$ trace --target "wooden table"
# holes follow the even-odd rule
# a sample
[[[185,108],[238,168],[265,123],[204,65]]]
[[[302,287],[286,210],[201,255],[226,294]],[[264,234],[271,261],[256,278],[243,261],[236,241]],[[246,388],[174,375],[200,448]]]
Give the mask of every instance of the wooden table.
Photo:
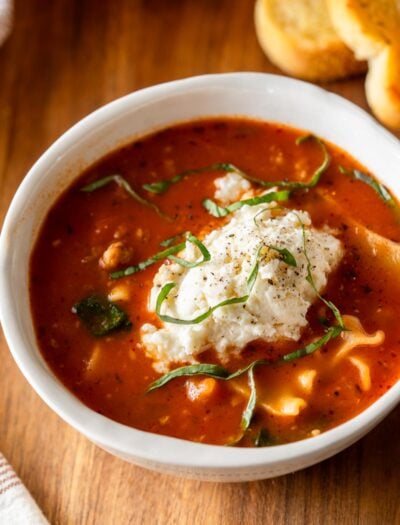
[[[400,524],[400,407],[363,440],[335,457],[307,470],[280,478],[255,483],[223,484],[188,481],[154,473],[128,464],[105,453],[68,426],[45,405],[28,385],[12,359],[3,338],[0,342],[0,450],[6,455],[49,519],[54,524],[266,524],[361,524]],[[145,86],[197,74],[244,70],[280,73],[266,59],[258,46],[253,29],[252,0],[93,0],[17,0],[14,33],[0,51],[0,211],[2,218],[19,183],[36,158],[63,132],[82,117],[110,100]],[[325,86],[366,108],[362,77],[348,81],[332,83]]]

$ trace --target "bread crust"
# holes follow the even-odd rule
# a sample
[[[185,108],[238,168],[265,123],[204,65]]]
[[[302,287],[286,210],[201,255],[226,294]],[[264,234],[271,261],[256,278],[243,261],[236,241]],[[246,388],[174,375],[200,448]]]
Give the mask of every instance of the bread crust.
[[[343,78],[363,72],[366,68],[365,63],[356,60],[353,54],[335,33],[334,29],[326,18],[329,14],[324,4],[325,0],[320,0],[321,16],[324,17],[325,29],[320,29],[324,34],[319,33],[317,38],[312,34],[316,27],[310,27],[310,34],[306,34],[307,25],[303,35],[301,31],[295,32],[288,30],[284,20],[280,20],[275,16],[274,9],[283,2],[290,2],[290,0],[257,0],[255,6],[255,22],[256,32],[260,45],[271,62],[290,75],[313,81],[328,81]],[[310,8],[310,2],[304,0],[304,14],[307,21],[307,12]]]
[[[327,0],[332,22],[336,30],[345,43],[352,49],[357,57],[368,60],[369,70],[367,74],[365,84],[367,100],[373,112],[384,124],[395,129],[400,129],[400,4],[397,4],[397,0]]]

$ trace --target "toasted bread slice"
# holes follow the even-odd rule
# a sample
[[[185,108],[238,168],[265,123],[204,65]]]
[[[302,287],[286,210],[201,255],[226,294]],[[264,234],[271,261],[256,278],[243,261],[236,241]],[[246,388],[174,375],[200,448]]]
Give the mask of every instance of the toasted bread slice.
[[[366,96],[371,109],[382,122],[391,127],[400,129],[400,2],[396,0],[328,0],[328,6],[333,25],[342,39],[354,52],[358,58],[368,60],[369,70],[366,80]]]
[[[260,44],[266,54],[272,62],[288,74],[312,81],[326,81],[345,77],[365,71],[366,66],[364,62],[358,61],[336,33],[330,20],[325,0],[257,0],[255,7],[255,24],[257,36]]]

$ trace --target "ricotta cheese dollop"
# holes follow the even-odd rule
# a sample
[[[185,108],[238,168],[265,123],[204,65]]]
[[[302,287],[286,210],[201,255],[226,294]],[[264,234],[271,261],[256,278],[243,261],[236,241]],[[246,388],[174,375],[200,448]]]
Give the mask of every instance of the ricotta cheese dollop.
[[[216,188],[214,196],[219,202],[220,204],[225,205],[231,202],[241,199],[245,193],[251,189],[251,185],[250,182],[242,177],[237,173],[233,172],[229,172],[225,176],[215,179],[214,184]]]
[[[197,324],[182,325],[163,322],[160,329],[151,324],[144,324],[141,329],[142,342],[156,369],[161,372],[167,371],[171,363],[195,363],[198,355],[210,347],[214,348],[222,362],[226,361],[232,353],[238,353],[250,342],[256,340],[271,342],[283,339],[298,340],[303,328],[307,325],[306,312],[316,298],[315,292],[307,280],[307,260],[304,251],[302,223],[306,233],[306,252],[311,264],[312,276],[317,290],[322,291],[326,285],[328,275],[338,264],[343,254],[341,243],[327,230],[317,230],[312,226],[309,214],[303,211],[273,210],[271,205],[261,204],[256,206],[245,206],[231,215],[229,222],[208,234],[202,241],[210,253],[211,260],[194,268],[185,268],[169,261],[162,264],[154,278],[149,300],[149,309],[154,311],[157,298],[162,287],[169,282],[177,283],[161,306],[161,313],[180,319],[193,319],[217,304],[229,298],[245,296],[248,292],[247,282],[258,253],[259,267],[257,277],[248,299],[245,303],[224,306],[215,310],[210,317]],[[191,262],[203,260],[197,246],[187,242],[184,249],[179,256]],[[296,260],[297,266],[288,265],[283,259],[282,255],[271,247],[289,250]]]

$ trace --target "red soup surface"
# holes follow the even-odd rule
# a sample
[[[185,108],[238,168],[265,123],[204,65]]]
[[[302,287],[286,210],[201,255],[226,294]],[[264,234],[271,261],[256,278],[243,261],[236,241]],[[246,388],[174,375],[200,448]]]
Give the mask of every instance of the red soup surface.
[[[148,309],[148,299],[154,276],[166,257],[145,268],[116,280],[109,273],[145,261],[163,249],[162,241],[189,230],[201,240],[206,233],[228,222],[230,217],[214,217],[201,204],[205,198],[214,199],[214,180],[227,174],[216,163],[231,163],[251,177],[267,181],[290,181],[309,182],[323,159],[323,146],[315,138],[295,143],[305,133],[285,126],[238,118],[218,118],[177,125],[143,138],[114,152],[77,177],[73,185],[54,203],[41,229],[32,254],[30,283],[31,305],[38,342],[44,358],[62,383],[88,407],[120,423],[147,431],[206,443],[245,446],[266,446],[294,441],[319,434],[357,415],[388,390],[400,377],[400,322],[400,282],[389,261],[391,250],[396,250],[400,235],[396,203],[352,157],[333,145],[326,144],[332,161],[313,187],[288,188],[291,196],[279,205],[308,212],[316,229],[328,226],[343,243],[344,256],[322,292],[324,300],[332,302],[343,317],[348,332],[337,330],[331,340],[309,347],[339,323],[328,304],[318,297],[307,312],[307,325],[298,341],[252,342],[227,362],[220,363],[211,347],[197,357],[198,362],[221,365],[231,373],[261,358],[264,363],[232,380],[202,375],[181,376],[148,393],[148,386],[160,377],[141,342],[140,329],[145,322],[163,326],[156,313]],[[110,331],[101,324],[94,335],[82,308],[95,305],[78,303],[87,298],[103,301],[96,312],[118,318]],[[143,185],[171,179],[175,174],[212,166],[186,175],[159,194],[145,190]],[[306,346],[310,354],[284,361],[281,357]],[[346,343],[345,359],[338,357]],[[118,174],[124,179],[103,179]],[[188,363],[173,363],[172,370]],[[255,191],[266,190],[255,183]],[[183,240],[172,240],[173,246]]]

